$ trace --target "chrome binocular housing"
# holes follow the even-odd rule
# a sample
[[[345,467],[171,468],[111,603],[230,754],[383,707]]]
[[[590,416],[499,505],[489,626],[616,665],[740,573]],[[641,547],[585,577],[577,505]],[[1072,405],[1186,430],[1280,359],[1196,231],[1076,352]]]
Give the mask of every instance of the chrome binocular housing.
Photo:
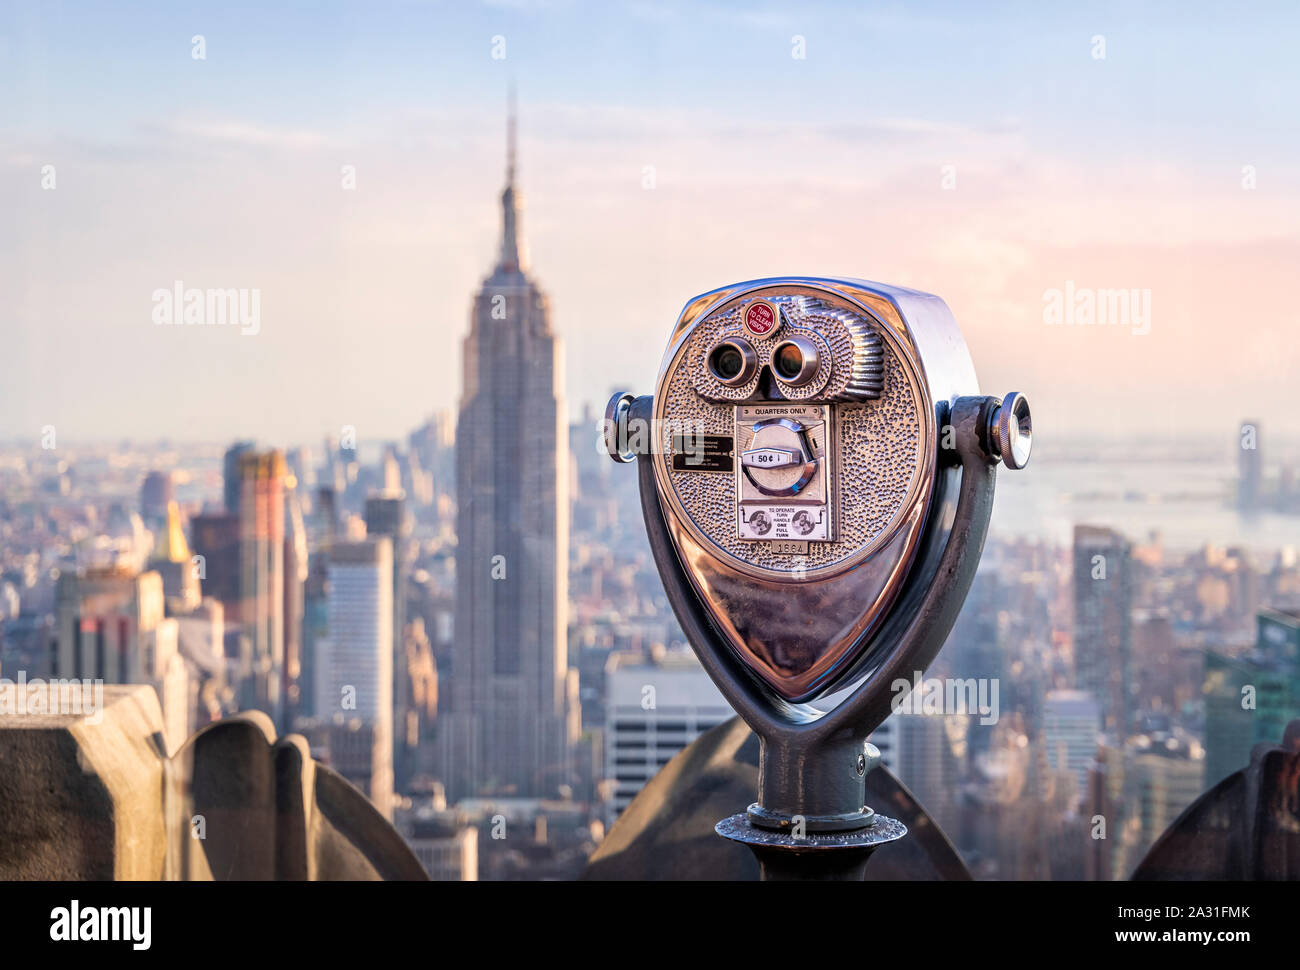
[[[980,395],[972,361],[949,307],[935,295],[860,280],[792,277],[749,281],[710,291],[688,301],[672,331],[652,398],[616,393],[606,409],[605,445],[616,462],[639,462],[643,511],[655,560],[678,619],[709,675],[763,741],[759,799],[747,814],[755,827],[783,830],[797,817],[812,831],[841,831],[870,826],[875,817],[863,803],[863,778],[876,758],[865,738],[891,711],[891,685],[926,669],[947,636],[974,575],[991,511],[995,465],[1024,468],[1033,443],[1029,404],[1019,392],[997,399]]]

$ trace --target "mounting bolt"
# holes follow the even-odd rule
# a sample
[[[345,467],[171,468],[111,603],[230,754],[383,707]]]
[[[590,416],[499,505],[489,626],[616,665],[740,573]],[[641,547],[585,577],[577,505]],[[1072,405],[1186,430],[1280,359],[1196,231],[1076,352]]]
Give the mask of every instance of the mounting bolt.
[[[1009,470],[1023,469],[1029,461],[1032,447],[1032,421],[1028,402],[1024,395],[1018,392],[1010,392],[1003,400],[1001,404],[991,410],[988,420],[987,436],[995,458],[1000,459]]]
[[[611,459],[618,463],[629,463],[635,460],[636,454],[627,447],[628,439],[628,413],[635,398],[633,394],[626,392],[616,392],[610,399],[606,407],[602,429],[606,449]]]

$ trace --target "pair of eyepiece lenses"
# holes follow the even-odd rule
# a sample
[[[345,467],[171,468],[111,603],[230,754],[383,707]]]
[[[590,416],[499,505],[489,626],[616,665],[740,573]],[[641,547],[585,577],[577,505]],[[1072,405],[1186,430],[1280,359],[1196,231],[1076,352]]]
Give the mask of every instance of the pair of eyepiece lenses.
[[[778,380],[788,385],[797,387],[807,383],[816,375],[819,361],[816,345],[805,337],[793,337],[782,341],[772,351],[772,365]],[[709,355],[708,364],[713,376],[727,386],[741,386],[751,380],[757,369],[757,356],[752,346],[742,338],[728,338],[717,345]]]

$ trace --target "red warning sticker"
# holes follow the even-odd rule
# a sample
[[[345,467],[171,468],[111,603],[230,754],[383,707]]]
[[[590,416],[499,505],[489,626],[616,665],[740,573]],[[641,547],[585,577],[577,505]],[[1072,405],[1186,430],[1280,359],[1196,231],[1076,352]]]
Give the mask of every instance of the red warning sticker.
[[[772,304],[764,301],[755,301],[748,306],[744,312],[743,321],[745,329],[755,336],[762,337],[769,335],[777,327],[777,316],[776,311]]]

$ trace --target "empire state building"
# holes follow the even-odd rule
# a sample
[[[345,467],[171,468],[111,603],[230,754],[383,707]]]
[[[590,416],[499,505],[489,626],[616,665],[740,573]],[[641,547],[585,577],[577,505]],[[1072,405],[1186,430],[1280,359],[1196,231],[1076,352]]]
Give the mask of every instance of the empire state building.
[[[472,306],[470,328],[463,345],[463,387],[456,435],[457,493],[456,614],[450,676],[450,707],[441,736],[443,780],[451,800],[490,794],[547,798],[570,779],[570,750],[578,728],[577,673],[567,662],[568,430],[561,390],[561,345],[551,328],[548,299],[527,273],[525,250],[519,229],[520,201],[515,185],[515,127],[513,110],[509,119],[506,184],[502,196],[502,240],[497,264],[482,284]]]

